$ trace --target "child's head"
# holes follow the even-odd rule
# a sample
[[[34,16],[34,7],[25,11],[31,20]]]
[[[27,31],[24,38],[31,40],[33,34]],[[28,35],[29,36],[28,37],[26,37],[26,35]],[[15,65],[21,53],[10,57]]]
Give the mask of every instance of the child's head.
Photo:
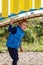
[[[25,30],[27,26],[27,21],[24,19],[20,21],[19,24],[19,26],[23,29],[21,30]]]

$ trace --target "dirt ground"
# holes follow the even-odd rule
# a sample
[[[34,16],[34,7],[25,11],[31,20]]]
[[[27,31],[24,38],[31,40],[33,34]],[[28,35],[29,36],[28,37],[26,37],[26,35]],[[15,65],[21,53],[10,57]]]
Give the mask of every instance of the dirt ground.
[[[24,53],[20,52],[19,53],[19,58],[18,65],[43,65],[43,52],[22,52]],[[12,64],[12,60],[9,55],[8,53],[4,53],[0,54],[0,65],[11,65]]]

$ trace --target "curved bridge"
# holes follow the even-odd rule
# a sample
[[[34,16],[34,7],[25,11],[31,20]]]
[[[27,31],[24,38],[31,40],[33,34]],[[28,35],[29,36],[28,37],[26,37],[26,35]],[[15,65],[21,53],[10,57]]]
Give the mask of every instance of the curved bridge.
[[[12,18],[14,18],[16,23],[18,20],[18,22],[23,19],[30,19],[39,17],[43,17],[43,11],[41,12],[36,13],[34,12],[28,12],[20,14],[13,16],[7,18],[2,20],[0,20],[0,27],[3,27],[9,25],[11,17]]]

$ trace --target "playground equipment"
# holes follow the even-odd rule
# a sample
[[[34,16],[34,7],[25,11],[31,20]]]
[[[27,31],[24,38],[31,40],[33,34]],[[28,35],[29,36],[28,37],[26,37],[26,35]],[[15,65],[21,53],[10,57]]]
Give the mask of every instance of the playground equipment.
[[[18,22],[23,19],[29,19],[39,17],[43,17],[43,8],[41,8],[41,2],[42,0],[17,0],[19,1],[15,0],[10,0],[10,5],[9,10],[10,8],[10,14],[12,15],[8,15],[8,0],[2,0],[2,18],[0,18],[0,27],[6,26],[9,25],[11,17],[12,18],[14,18],[15,22],[18,21]],[[32,5],[33,2],[34,1],[34,10],[33,7],[33,3]],[[6,7],[5,5],[6,2]]]
[[[8,17],[9,10],[10,10],[10,14],[13,14],[11,13],[16,14],[17,14],[22,11],[26,11],[26,12],[31,10],[32,9],[37,9],[41,8],[41,4],[42,0],[9,0],[11,1],[7,0],[2,0],[2,17]],[[5,4],[6,2],[6,6]],[[34,4],[34,5],[33,6],[33,4]]]
[[[43,17],[43,10],[39,11],[29,12],[22,13],[22,14],[15,15],[13,14],[8,17],[8,18],[0,20],[0,27],[6,26],[9,25],[11,18],[14,18],[15,22],[18,21],[18,22],[23,19],[28,19],[40,17]],[[39,13],[36,13],[37,12]]]

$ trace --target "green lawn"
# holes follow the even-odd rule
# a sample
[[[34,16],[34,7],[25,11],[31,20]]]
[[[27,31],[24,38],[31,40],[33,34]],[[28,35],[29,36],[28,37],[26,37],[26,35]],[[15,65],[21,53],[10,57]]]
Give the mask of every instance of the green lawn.
[[[39,52],[43,52],[43,45],[41,45],[37,43],[32,43],[34,44],[30,43],[28,45],[25,41],[25,43],[22,43],[22,44],[24,51],[30,51]]]
[[[22,43],[23,51],[27,52],[31,51],[36,52],[43,52],[43,45],[42,44],[34,43],[33,44],[31,43],[27,44],[29,43],[23,42]],[[6,52],[7,50],[6,45],[4,44],[0,44],[0,54],[2,52]]]

